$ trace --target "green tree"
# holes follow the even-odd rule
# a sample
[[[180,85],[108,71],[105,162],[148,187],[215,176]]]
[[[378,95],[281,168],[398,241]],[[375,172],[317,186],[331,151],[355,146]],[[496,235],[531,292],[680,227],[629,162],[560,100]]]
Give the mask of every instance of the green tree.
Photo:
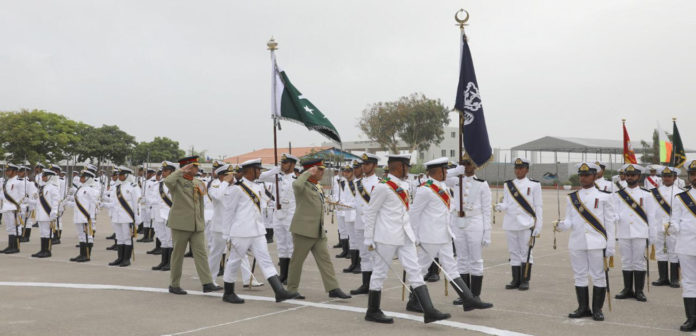
[[[132,163],[135,164],[141,164],[144,162],[159,162],[167,160],[171,161],[175,161],[184,156],[185,155],[185,151],[179,148],[179,142],[173,140],[166,137],[155,137],[153,141],[149,142],[141,142],[136,145],[134,149]]]
[[[648,144],[645,140],[641,140],[641,148],[640,152],[635,154],[643,153],[641,157],[640,162],[644,164],[660,164],[659,143],[659,137],[657,129],[655,129],[652,136],[652,145]],[[666,133],[668,140],[672,142],[672,134]]]
[[[89,127],[84,127],[79,131],[83,132],[82,137],[82,141],[76,152],[78,155],[78,160],[82,161],[88,159],[95,161],[99,167],[104,160],[109,160],[115,164],[120,165],[126,163],[126,158],[132,154],[134,146],[136,142],[134,137],[119,129],[118,126],[103,125],[97,128]]]
[[[24,109],[18,112],[0,112],[0,147],[2,152],[12,154],[10,161],[20,162],[26,160],[31,162],[46,161],[54,162],[64,159],[72,154],[72,145],[78,143],[81,139],[78,133],[78,123],[60,115],[40,110],[28,110]]]
[[[433,144],[437,145],[441,143],[444,138],[444,127],[450,122],[449,113],[449,109],[442,104],[440,100],[429,99],[421,93],[414,93],[407,97],[403,97],[396,103],[398,114],[403,124],[397,134],[405,142],[409,145],[411,151],[425,151]]]
[[[371,140],[380,144],[383,149],[387,149],[394,153],[398,152],[398,141],[402,139],[408,146],[411,151],[417,150],[422,151],[427,150],[431,144],[439,144],[444,138],[444,126],[449,123],[449,109],[444,106],[440,100],[429,99],[423,93],[414,93],[408,96],[404,96],[393,102],[379,102],[372,105],[363,111],[362,116],[358,124],[360,128],[367,136]]]

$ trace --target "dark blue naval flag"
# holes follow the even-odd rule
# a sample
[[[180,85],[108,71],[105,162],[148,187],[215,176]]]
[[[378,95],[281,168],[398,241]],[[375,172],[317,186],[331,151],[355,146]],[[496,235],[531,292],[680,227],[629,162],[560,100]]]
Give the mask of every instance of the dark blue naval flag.
[[[492,150],[489,141],[482,104],[470,51],[467,41],[466,35],[462,34],[461,57],[460,73],[455,105],[455,109],[463,114],[463,122],[460,126],[463,134],[464,147],[466,152],[478,166],[482,166],[492,158]]]

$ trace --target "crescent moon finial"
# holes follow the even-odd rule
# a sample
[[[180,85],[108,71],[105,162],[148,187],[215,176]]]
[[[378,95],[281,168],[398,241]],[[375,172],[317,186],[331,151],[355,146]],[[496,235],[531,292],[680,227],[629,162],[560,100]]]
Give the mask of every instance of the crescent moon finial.
[[[462,28],[468,22],[469,18],[469,12],[464,9],[459,9],[455,14],[455,20]],[[462,19],[459,18],[459,14],[461,13],[464,12],[466,16]]]

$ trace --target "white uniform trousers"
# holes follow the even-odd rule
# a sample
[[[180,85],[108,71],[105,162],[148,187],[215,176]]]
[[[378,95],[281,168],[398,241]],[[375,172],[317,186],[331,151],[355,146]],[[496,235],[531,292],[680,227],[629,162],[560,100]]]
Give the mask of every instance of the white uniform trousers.
[[[667,235],[665,238],[665,235],[661,233],[657,233],[654,246],[655,246],[655,256],[657,261],[667,261],[671,263],[675,263],[679,262],[679,258],[675,252],[676,238],[674,235]],[[664,250],[666,245],[666,251]]]
[[[369,251],[368,247],[364,243],[364,229],[356,229],[355,234],[358,239],[359,249],[360,263],[361,271],[364,272],[374,271],[374,259],[378,257],[374,255],[374,251]]]
[[[21,236],[21,226],[16,226],[17,220],[16,222],[17,219],[14,212],[4,212],[2,215],[2,219],[5,225],[7,234],[12,235]]]
[[[148,228],[152,227],[153,223],[153,221],[151,221],[152,215],[151,211],[151,207],[143,207],[142,210],[141,214],[144,228]]]
[[[116,240],[117,244],[122,245],[132,245],[131,239],[132,231],[131,227],[131,223],[114,223],[115,228]]]
[[[75,223],[75,226],[78,237],[78,241],[82,243],[92,243],[93,241],[93,236],[91,235],[88,236],[85,231],[87,224],[88,223]]]
[[[470,231],[465,230],[453,225],[452,230],[455,236],[454,243],[457,253],[456,261],[459,274],[468,274],[478,276],[483,276],[483,268],[482,249],[483,231],[478,230]]]
[[[244,259],[248,261],[246,251],[251,250],[263,274],[266,279],[278,274],[276,270],[267,248],[267,243],[264,236],[256,237],[232,237],[230,255],[225,266],[223,278],[225,283],[234,283],[238,271]],[[248,279],[250,275],[246,276],[242,276]],[[246,268],[248,269],[248,264]]]
[[[433,244],[421,243],[421,245],[417,247],[418,258],[421,269],[421,273],[423,277],[427,274],[429,268],[433,262],[434,258],[438,256],[439,263],[444,270],[448,275],[446,279],[448,281],[460,277],[458,270],[457,264],[454,258],[452,244],[448,243],[442,244]]]
[[[592,280],[593,285],[597,287],[606,287],[606,281],[604,269],[603,253],[603,249],[595,249],[591,250],[569,250],[571,266],[574,273],[575,286],[580,287],[588,287],[588,273]]]
[[[621,256],[622,270],[627,271],[647,271],[647,266],[645,258],[646,254],[646,238],[635,238],[633,239],[619,239],[619,247]]]
[[[156,221],[153,226],[155,230],[156,237],[160,240],[161,246],[163,248],[173,248],[172,236],[171,229],[166,226],[166,222],[162,221]]]
[[[346,227],[345,218],[344,216],[339,216],[337,215],[336,217],[338,229],[339,237],[339,239],[349,239],[349,234]]]
[[[691,255],[679,254],[678,256],[680,264],[681,274],[681,283],[683,290],[682,297],[687,298],[696,298],[696,256]]]
[[[360,248],[363,244],[363,235],[358,236],[355,227],[355,221],[345,221],[344,219],[344,223],[349,240],[349,250],[360,250]]]
[[[49,221],[39,221],[38,224],[39,224],[40,236],[42,238],[52,238],[50,223],[52,223]]]
[[[274,236],[276,241],[277,247],[278,258],[291,258],[293,250],[293,240],[289,228],[292,217],[280,220],[274,219],[275,228],[274,226]]]
[[[211,246],[208,255],[209,268],[214,280],[219,272],[222,256],[226,250],[227,243],[221,232],[211,232]],[[247,256],[241,259],[241,268],[243,284],[248,284],[251,276],[250,269],[250,265]]]
[[[391,263],[395,255],[397,255],[402,266],[406,273],[407,284],[414,288],[418,287],[425,284],[421,272],[421,268],[418,262],[418,258],[415,245],[411,241],[404,245],[392,245],[379,243],[375,243],[375,259],[373,271],[370,281],[369,290],[382,291],[384,280],[388,277],[394,277],[401,274],[395,274],[388,268],[394,269]]]
[[[519,266],[523,263],[526,263],[528,250],[529,250],[529,242],[531,235],[531,230],[527,229],[522,230],[505,230],[508,244],[508,250],[510,254],[510,266]],[[529,263],[533,264],[533,251],[530,255]]]

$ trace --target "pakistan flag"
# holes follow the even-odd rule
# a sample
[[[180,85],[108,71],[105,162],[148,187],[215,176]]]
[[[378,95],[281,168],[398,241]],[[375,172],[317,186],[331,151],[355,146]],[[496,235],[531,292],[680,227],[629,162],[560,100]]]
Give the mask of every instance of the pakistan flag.
[[[335,127],[314,104],[302,96],[301,92],[291,83],[285,71],[281,71],[275,66],[274,76],[273,105],[273,112],[276,118],[293,121],[302,124],[311,130],[317,131],[331,140],[341,143],[340,137]]]

